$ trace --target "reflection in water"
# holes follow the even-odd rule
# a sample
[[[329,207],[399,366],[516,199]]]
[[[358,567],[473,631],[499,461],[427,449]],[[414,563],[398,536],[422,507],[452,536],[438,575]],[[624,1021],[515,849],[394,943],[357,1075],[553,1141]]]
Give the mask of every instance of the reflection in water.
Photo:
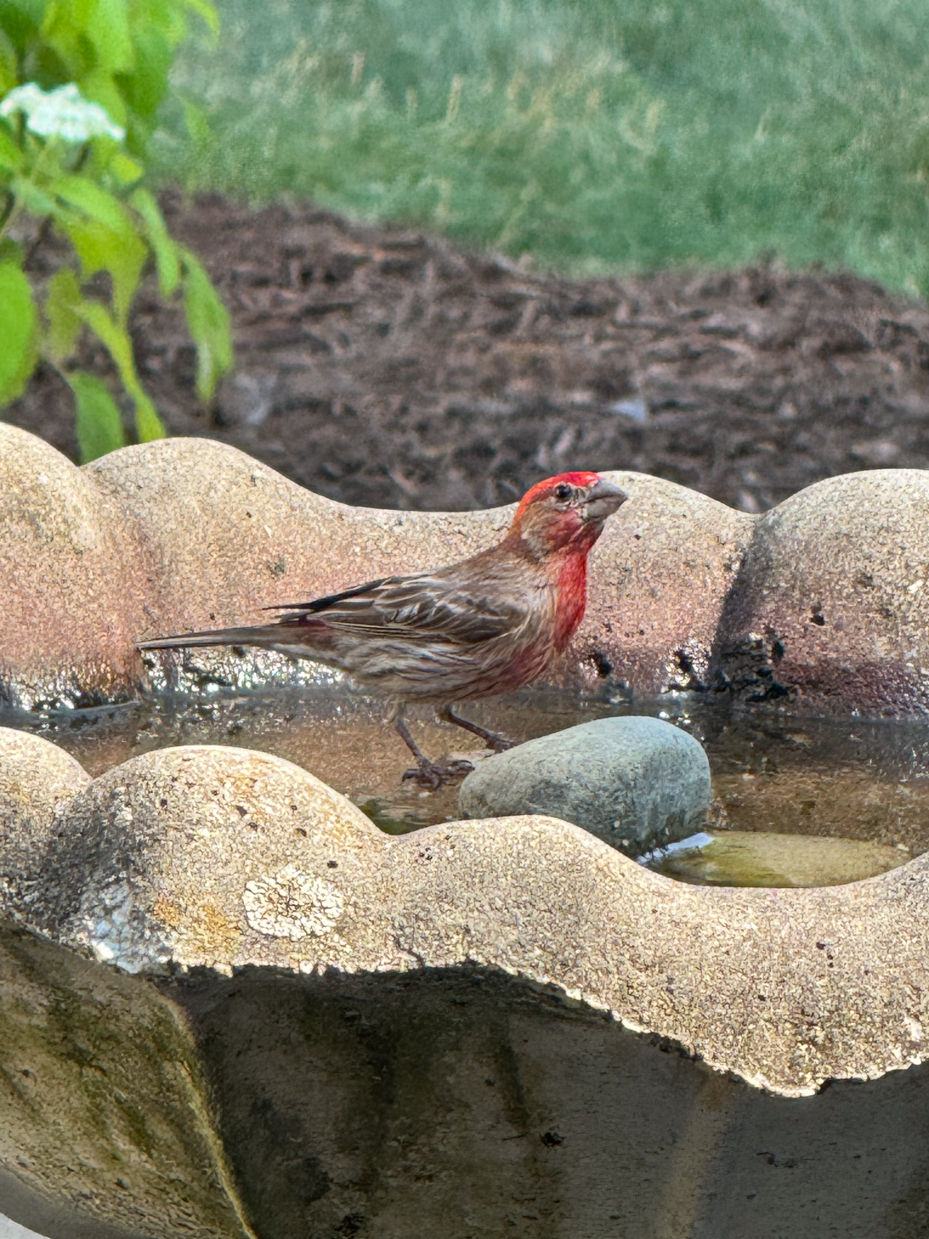
[[[921,722],[798,719],[766,710],[749,711],[686,694],[634,705],[551,690],[529,689],[505,699],[467,705],[465,715],[520,742],[610,714],[647,714],[662,717],[692,733],[709,752],[717,804],[712,826],[735,830],[856,839],[899,849],[900,861],[929,849],[929,725]],[[433,793],[401,780],[410,756],[385,719],[387,707],[337,684],[189,698],[168,695],[119,706],[42,716],[21,714],[0,716],[0,724],[32,730],[71,752],[92,775],[153,749],[184,744],[222,744],[267,751],[292,761],[347,795],[387,832],[400,833],[457,817],[457,782]],[[440,725],[425,711],[411,714],[411,730],[427,752],[484,761],[489,753],[471,750],[465,732]]]

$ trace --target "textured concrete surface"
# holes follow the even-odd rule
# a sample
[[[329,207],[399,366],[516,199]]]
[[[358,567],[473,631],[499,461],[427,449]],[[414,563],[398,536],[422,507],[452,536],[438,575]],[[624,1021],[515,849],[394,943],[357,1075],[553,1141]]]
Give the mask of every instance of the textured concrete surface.
[[[929,474],[921,470],[895,469],[847,475],[824,480],[791,497],[759,519],[747,556],[728,599],[718,633],[715,664],[722,679],[744,698],[773,700],[807,713],[857,711],[874,715],[929,714]]]
[[[0,1209],[55,1239],[175,1239],[181,1233],[196,1239],[245,1239],[249,1236],[213,1125],[198,1053],[177,1011],[151,988],[10,925],[0,924],[0,1129]]]
[[[929,1199],[929,1077],[926,1065],[864,1083],[839,1082],[815,1097],[792,1099],[771,1096],[693,1062],[660,1039],[638,1037],[582,1004],[568,1004],[540,987],[475,968],[379,975],[288,977],[252,970],[224,983],[203,978],[167,983],[164,991],[188,1014],[219,1111],[222,1136],[263,1239],[327,1239],[352,1233],[391,1239],[670,1239],[924,1239]]]
[[[90,783],[90,778],[77,761],[57,746],[39,737],[9,728],[0,728],[0,890],[11,891],[45,848],[54,830],[57,815],[68,807],[72,799]]]
[[[129,683],[137,660],[132,648],[137,630],[144,621],[144,606],[150,582],[145,558],[122,511],[106,497],[90,476],[40,439],[0,421],[0,579],[4,583],[0,603],[0,702],[9,695],[26,706],[47,701],[80,706],[108,695]]]
[[[44,742],[31,741],[35,796],[6,797],[4,837],[34,836],[0,903],[0,1080],[0,1210],[55,1239],[159,1239],[177,1235],[315,1239],[368,1232],[389,1239],[530,1236],[657,1239],[781,1239],[801,1233],[815,1239],[916,1239],[925,1232],[929,1104],[924,1066],[929,986],[929,856],[867,881],[806,891],[691,887],[648,871],[578,827],[541,815],[450,823],[399,837],[382,836],[354,806],[299,767],[259,752],[201,746],[160,750],[121,764],[88,784]],[[0,732],[0,781],[10,787],[22,750]],[[43,770],[66,780],[42,792]]]
[[[144,675],[134,642],[173,631],[256,621],[264,606],[301,600],[381,575],[450,563],[495,541],[507,527],[513,509],[463,513],[404,513],[350,508],[309,493],[234,449],[203,439],[164,440],[121,450],[78,470],[46,444],[18,429],[0,425],[0,569],[9,586],[0,602],[0,689],[13,700],[77,702],[132,692]],[[623,472],[610,473],[633,497],[610,522],[592,557],[588,615],[562,665],[552,671],[553,682],[610,684],[641,695],[710,684],[798,709],[912,715],[929,713],[929,654],[924,643],[929,604],[929,484],[923,471],[896,469],[849,475],[820,482],[756,519],[661,479]],[[190,655],[195,674],[248,675],[230,655]],[[264,655],[261,675],[281,678],[295,675],[286,659]]]
[[[291,967],[315,963],[315,943],[327,937],[336,960],[351,964],[351,946],[343,931],[367,941],[365,925],[372,909],[385,897],[381,860],[390,842],[354,805],[308,773],[286,761],[258,752],[205,745],[155,751],[107,771],[75,798],[62,828],[27,881],[41,882],[44,893],[32,902],[30,917],[52,936],[91,948],[97,956],[132,971],[156,970],[168,963],[229,967],[255,963]]]
[[[608,524],[591,557],[588,612],[575,640],[564,678],[572,683],[582,674],[591,681],[598,669],[603,679],[623,685],[637,695],[655,695],[673,688],[695,688],[708,682],[711,653],[725,603],[759,518],[734,510],[687,488],[644,474],[616,471],[606,474],[632,497]]]
[[[462,783],[459,795],[459,815],[472,818],[526,814],[549,814],[582,827],[630,856],[690,836],[703,824],[712,799],[709,759],[699,742],[678,727],[652,717],[626,716],[596,720],[531,740],[481,763]]]
[[[464,513],[410,513],[355,509],[313,495],[236,450],[207,440],[174,439],[125,448],[78,470],[40,440],[8,426],[0,427],[0,480],[6,501],[0,519],[10,534],[1,564],[16,587],[0,599],[0,687],[16,702],[73,701],[133,692],[143,674],[135,642],[169,632],[258,621],[265,606],[305,599],[382,575],[442,565],[486,547],[500,537],[511,520],[513,508]],[[705,674],[725,596],[756,520],[683,488],[642,474],[609,474],[632,494],[632,500],[611,520],[592,558],[589,613],[554,682],[610,682],[645,694],[692,682]],[[232,656],[200,652],[190,664],[206,674],[234,675]],[[294,669],[279,655],[260,659],[266,677],[292,677]]]
[[[334,967],[347,973],[457,967],[468,961],[554,986],[627,1024],[670,1038],[715,1067],[788,1096],[814,1092],[826,1079],[872,1077],[923,1059],[929,1001],[929,855],[866,882],[808,890],[719,889],[687,886],[646,870],[580,828],[547,817],[531,816],[446,824],[399,837],[383,836],[352,804],[288,761],[241,749],[193,747],[155,751],[110,770],[77,795],[37,866],[23,876],[29,900],[11,908],[39,932],[131,970],[160,972],[169,967],[235,969],[263,965],[312,974]]]

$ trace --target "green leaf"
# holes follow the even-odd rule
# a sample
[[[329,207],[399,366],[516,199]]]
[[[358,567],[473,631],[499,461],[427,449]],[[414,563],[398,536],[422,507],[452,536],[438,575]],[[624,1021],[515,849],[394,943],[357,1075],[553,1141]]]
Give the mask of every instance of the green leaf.
[[[45,15],[41,27],[41,39],[36,50],[37,58],[40,63],[47,58],[49,52],[53,53],[64,67],[68,76],[63,79],[79,81],[93,68],[94,51],[85,34],[85,28],[94,0],[52,0],[45,7]],[[45,77],[54,84],[59,84],[62,79],[56,80]]]
[[[232,367],[233,357],[229,315],[202,266],[193,254],[184,247],[178,246],[184,268],[185,311],[189,328],[198,350],[198,362],[196,388],[201,399],[208,400],[212,397],[219,377]]]
[[[102,106],[112,121],[125,128],[128,120],[126,103],[122,93],[110,72],[103,69],[98,69],[83,77],[80,83],[81,95],[89,101],[96,102]],[[95,139],[95,143],[100,141],[115,142],[112,138]]]
[[[0,14],[0,96],[6,95],[18,82],[17,61],[16,50],[11,40],[2,28],[3,21],[2,14]]]
[[[139,381],[135,368],[131,342],[126,330],[115,322],[102,304],[83,299],[74,310],[103,342],[117,366],[124,387],[133,399],[136,409],[136,429],[141,442],[168,436],[167,432],[146,392]]]
[[[86,215],[102,224],[117,235],[132,231],[131,224],[121,203],[113,196],[84,176],[72,175],[59,178],[51,183],[48,187],[49,192],[83,211]]]
[[[20,268],[24,265],[25,257],[25,247],[20,243],[7,236],[0,240],[0,263],[7,262],[11,262],[15,265]]]
[[[16,49],[24,51],[26,47],[36,36],[43,19],[47,0],[0,0],[0,25]]]
[[[209,143],[211,136],[211,130],[204,110],[189,100],[182,100],[185,125],[192,140],[197,147],[204,147]]]
[[[24,157],[23,152],[2,124],[0,124],[0,167],[16,171],[22,165]]]
[[[30,180],[24,177],[15,177],[10,188],[17,199],[22,202],[27,211],[36,216],[41,217],[58,214],[58,208],[54,199],[43,190],[34,185]]]
[[[154,26],[141,26],[134,31],[135,65],[133,72],[118,75],[118,84],[127,103],[134,112],[145,118],[153,116],[165,94],[173,56],[171,44],[166,35]]]
[[[139,9],[139,19],[143,27],[148,27],[156,29],[163,34],[173,46],[182,41],[187,36],[187,21],[179,0],[145,0],[144,7]]]
[[[110,273],[113,284],[113,301],[118,321],[123,324],[127,321],[129,308],[137,288],[148,253],[146,245],[135,233],[127,221],[124,229],[117,233],[95,219],[82,220],[74,216],[61,221],[80,259],[84,279],[104,269]]]
[[[81,300],[81,292],[76,273],[71,268],[62,268],[49,279],[44,308],[48,326],[44,341],[45,351],[53,362],[58,364],[73,353],[83,322],[75,308]]]
[[[115,321],[101,303],[82,298],[74,307],[75,314],[90,327],[106,346],[118,368],[124,385],[127,389],[138,384],[132,353],[131,342],[127,332]]]
[[[136,434],[139,442],[147,442],[168,437],[167,430],[157,413],[153,403],[140,387],[134,394],[134,398],[136,406]]]
[[[67,375],[68,382],[75,396],[77,409],[76,422],[76,432],[80,450],[81,462],[85,464],[125,445],[126,439],[119,410],[109,391],[102,381],[96,377],[82,372]]]
[[[16,262],[7,261],[0,264],[0,339],[3,343],[0,353],[0,407],[6,404],[22,393],[34,367],[36,356],[35,342],[37,323],[37,316],[29,281]]]
[[[108,163],[107,170],[123,185],[129,185],[140,179],[144,172],[142,165],[122,151],[118,151]]]
[[[134,55],[129,23],[129,14],[127,0],[97,0],[95,5],[86,22],[85,31],[95,48],[99,65],[112,72],[125,71],[133,67]]]
[[[147,236],[155,255],[160,289],[162,295],[166,297],[171,296],[177,288],[180,278],[180,268],[178,247],[169,234],[156,200],[152,194],[143,188],[138,188],[131,196],[130,203],[141,215],[147,227]]]

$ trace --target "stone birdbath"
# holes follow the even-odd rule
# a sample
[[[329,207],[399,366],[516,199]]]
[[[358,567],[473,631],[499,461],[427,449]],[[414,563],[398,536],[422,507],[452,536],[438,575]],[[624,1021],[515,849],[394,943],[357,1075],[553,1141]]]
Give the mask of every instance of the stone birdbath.
[[[925,1234],[927,1211],[925,1031],[929,985],[929,863],[921,854],[869,879],[803,889],[689,885],[637,863],[622,846],[547,812],[473,816],[391,836],[319,776],[277,755],[227,743],[153,748],[90,776],[67,750],[23,721],[203,685],[319,684],[319,672],[277,656],[202,655],[203,663],[141,663],[135,643],[167,632],[257,622],[261,607],[333,591],[370,577],[449,562],[493,542],[511,511],[423,514],[350,508],[309,493],[234,449],[198,439],[166,440],[121,450],[79,469],[37,438],[0,423],[0,691],[6,706],[0,744],[0,1211],[52,1237],[111,1239],[500,1236],[732,1239],[838,1234],[859,1239]],[[594,552],[588,617],[548,690],[576,696],[672,702],[708,694],[783,718],[924,719],[929,711],[929,478],[903,468],[850,475],[818,483],[757,518],[646,474],[610,473],[631,495]],[[480,786],[465,808],[481,814]]]

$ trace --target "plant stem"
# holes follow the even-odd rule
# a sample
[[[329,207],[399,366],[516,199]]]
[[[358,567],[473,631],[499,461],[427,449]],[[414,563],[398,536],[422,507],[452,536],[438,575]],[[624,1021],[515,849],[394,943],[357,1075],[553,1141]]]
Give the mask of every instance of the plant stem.
[[[12,200],[5,209],[3,217],[0,221],[0,241],[4,238],[23,208],[23,202],[12,189],[9,193]],[[49,152],[57,148],[59,144],[53,134],[46,142],[39,151],[29,175],[25,179],[26,183],[35,185],[39,171]],[[48,215],[44,218],[48,220]]]
[[[2,238],[6,228],[7,223],[12,214],[16,200],[16,198],[12,191],[7,191],[5,197],[6,198],[3,209],[0,212],[0,238]]]
[[[10,198],[11,200],[7,208],[5,208],[3,217],[0,223],[0,242],[4,239],[7,233],[14,222],[21,209],[22,205],[16,195],[11,193]]]
[[[23,264],[24,270],[29,268],[31,262],[36,252],[46,239],[50,230],[52,221],[50,216],[46,216],[42,222],[37,234],[26,254]]]

